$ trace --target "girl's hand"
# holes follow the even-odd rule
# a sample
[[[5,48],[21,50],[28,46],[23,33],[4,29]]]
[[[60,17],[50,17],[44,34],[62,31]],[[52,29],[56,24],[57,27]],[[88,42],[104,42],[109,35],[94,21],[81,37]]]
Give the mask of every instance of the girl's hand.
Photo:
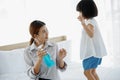
[[[81,23],[81,24],[85,23],[85,19],[82,15],[82,13],[79,13],[78,19]]]
[[[84,24],[85,22],[85,20],[81,15],[80,20],[81,24]]]
[[[59,59],[61,62],[66,55],[67,54],[65,49],[61,48],[63,49],[60,49],[59,53],[58,57],[59,55]]]

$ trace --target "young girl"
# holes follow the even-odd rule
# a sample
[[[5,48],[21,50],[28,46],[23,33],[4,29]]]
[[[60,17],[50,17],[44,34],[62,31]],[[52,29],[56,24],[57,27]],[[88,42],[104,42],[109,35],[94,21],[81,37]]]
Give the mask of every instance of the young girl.
[[[58,48],[56,44],[48,41],[48,30],[44,22],[38,20],[34,20],[36,21],[31,22],[29,31],[30,31],[31,36],[30,45],[31,46],[28,46],[25,50],[24,56],[25,60],[25,61],[28,65],[29,67],[27,72],[28,76],[32,79],[30,80],[60,80],[58,73],[58,69],[63,70],[61,71],[65,70],[67,65],[66,64],[63,59],[66,55],[66,50],[64,49],[60,49],[58,52]],[[46,53],[50,55],[51,58],[55,64],[56,65],[54,65],[50,67],[47,66],[44,61],[44,56],[45,58]],[[42,46],[41,47],[41,48],[38,47]],[[50,59],[49,61],[51,61]],[[48,58],[47,59],[48,61]]]
[[[76,8],[79,13],[78,20],[80,21],[83,28],[81,40],[80,56],[82,60],[83,58],[83,62],[84,74],[87,78],[89,80],[99,80],[99,78],[96,72],[96,70],[97,66],[101,64],[102,57],[106,55],[107,54],[106,51],[101,35],[96,21],[94,18],[95,17],[98,15],[98,11],[96,5],[93,0],[81,0],[77,5],[77,7]]]

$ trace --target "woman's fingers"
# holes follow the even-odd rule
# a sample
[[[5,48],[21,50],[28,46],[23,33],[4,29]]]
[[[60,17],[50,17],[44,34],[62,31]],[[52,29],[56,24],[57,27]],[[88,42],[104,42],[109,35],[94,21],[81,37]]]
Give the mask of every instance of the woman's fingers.
[[[46,51],[44,50],[38,50],[37,55],[41,57],[45,55],[46,53]]]
[[[59,56],[62,60],[66,55],[67,54],[65,49],[63,47],[61,50],[60,48]]]
[[[62,47],[61,52],[64,54],[66,54],[66,50],[63,48]]]

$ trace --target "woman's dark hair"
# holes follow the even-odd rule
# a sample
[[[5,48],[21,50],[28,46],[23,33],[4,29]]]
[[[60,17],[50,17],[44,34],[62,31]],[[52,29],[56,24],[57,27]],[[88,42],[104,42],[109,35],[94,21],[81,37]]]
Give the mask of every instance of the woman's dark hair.
[[[34,20],[36,21],[31,22],[29,29],[29,31],[31,35],[31,37],[32,37],[30,41],[30,45],[33,43],[34,39],[34,34],[38,34],[40,28],[44,26],[45,25],[47,25],[43,22],[38,20]]]
[[[81,0],[77,5],[76,10],[82,13],[83,17],[88,18],[86,19],[90,18],[95,17],[98,15],[98,10],[96,5],[94,1],[92,0]]]

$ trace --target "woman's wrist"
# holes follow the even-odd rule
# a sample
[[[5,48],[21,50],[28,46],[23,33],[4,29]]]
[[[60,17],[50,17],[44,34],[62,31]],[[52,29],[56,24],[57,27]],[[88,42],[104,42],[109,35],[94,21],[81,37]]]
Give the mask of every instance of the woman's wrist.
[[[38,58],[33,68],[34,69],[34,73],[37,74],[39,73],[39,71],[42,60],[41,58]]]
[[[39,56],[38,61],[42,61],[42,57],[40,57]]]
[[[59,62],[59,67],[62,68],[64,67],[64,62],[65,61],[61,60]]]

